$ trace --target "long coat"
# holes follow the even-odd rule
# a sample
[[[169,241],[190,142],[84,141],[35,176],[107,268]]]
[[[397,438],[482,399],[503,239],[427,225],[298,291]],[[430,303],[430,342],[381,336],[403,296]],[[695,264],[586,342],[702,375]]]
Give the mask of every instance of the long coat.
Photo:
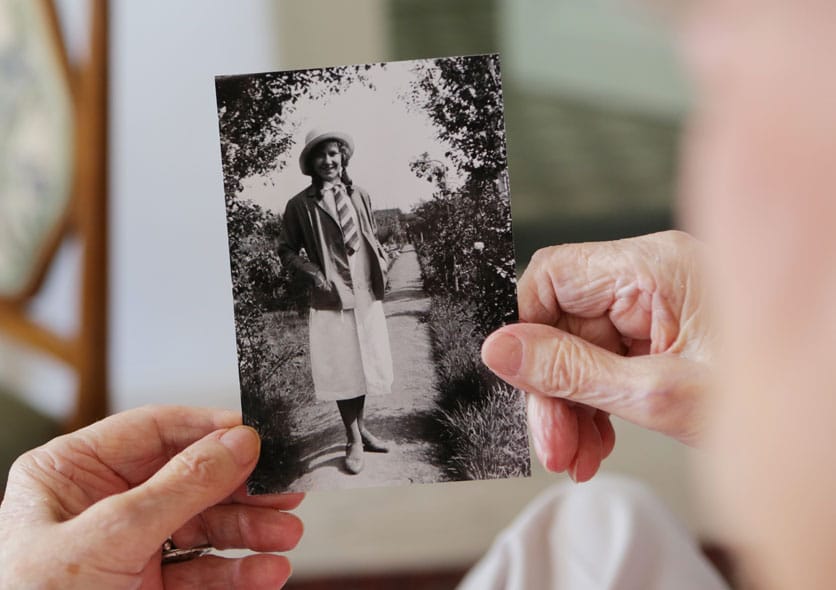
[[[311,281],[310,306],[315,309],[328,310],[344,310],[353,308],[352,281],[349,270],[348,257],[345,247],[339,222],[323,203],[320,191],[312,184],[289,200],[283,219],[283,232],[279,242],[278,251],[282,264],[300,272]],[[372,261],[372,291],[375,299],[382,300],[384,296],[387,264],[386,255],[377,238],[377,226],[373,216],[370,198],[366,191],[354,184],[345,188],[358,216],[360,233],[375,255]],[[317,273],[321,273],[330,286],[328,290],[318,287],[316,279]],[[301,248],[306,250],[308,262],[298,254]]]
[[[386,256],[376,236],[376,226],[368,193],[356,186],[346,187],[354,212],[361,239],[359,248],[351,257],[347,254],[339,221],[325,204],[320,191],[310,186],[289,200],[283,220],[284,229],[279,244],[279,254],[283,263],[310,278],[312,284],[310,297],[309,330],[312,372],[316,397],[323,400],[349,399],[363,395],[378,395],[390,393],[393,380],[392,362],[385,316],[382,304],[385,288]],[[321,287],[316,279],[320,274],[328,288]],[[308,261],[300,256],[301,247],[306,250]]]

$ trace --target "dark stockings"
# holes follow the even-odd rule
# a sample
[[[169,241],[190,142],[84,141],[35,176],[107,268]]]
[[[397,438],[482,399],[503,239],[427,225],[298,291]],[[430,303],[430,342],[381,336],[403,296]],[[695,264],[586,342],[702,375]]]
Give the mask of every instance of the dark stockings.
[[[338,406],[346,431],[347,438],[349,443],[362,443],[362,436],[365,431],[364,421],[364,413],[365,395],[350,399],[337,401]]]

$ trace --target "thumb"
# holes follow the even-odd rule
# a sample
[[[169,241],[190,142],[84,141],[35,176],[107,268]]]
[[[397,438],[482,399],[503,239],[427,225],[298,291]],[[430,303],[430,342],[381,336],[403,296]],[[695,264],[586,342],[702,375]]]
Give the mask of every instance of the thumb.
[[[77,526],[90,526],[104,534],[110,547],[123,550],[125,559],[146,558],[159,550],[163,541],[193,517],[207,508],[216,504],[234,492],[245,480],[255,466],[259,454],[260,440],[255,430],[246,426],[238,426],[233,428],[214,432],[194,443],[168,461],[159,471],[142,484],[126,492],[111,496],[95,504],[76,519]]]
[[[537,324],[515,324],[501,329],[489,336],[482,348],[482,358],[486,365],[508,383],[530,393],[566,399],[602,410],[643,427],[661,432],[691,444],[696,443],[702,423],[700,401],[707,382],[707,371],[703,365],[671,353],[634,357],[623,357],[554,327]]]

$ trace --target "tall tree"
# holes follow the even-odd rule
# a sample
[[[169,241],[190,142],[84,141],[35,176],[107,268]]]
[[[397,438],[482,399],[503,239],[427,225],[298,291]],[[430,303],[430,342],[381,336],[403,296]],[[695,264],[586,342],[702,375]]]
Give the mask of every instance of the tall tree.
[[[468,307],[484,329],[491,329],[516,318],[515,275],[507,171],[507,159],[499,62],[497,55],[438,59],[430,64],[419,64],[416,68],[417,79],[408,98],[413,107],[425,111],[432,121],[438,138],[452,147],[446,154],[466,180],[459,190],[453,191],[447,186],[445,165],[429,158],[427,153],[418,155],[409,165],[416,176],[428,180],[439,188],[431,201],[416,208],[413,230],[433,236],[419,246],[424,266],[424,276],[428,289],[468,303]]]
[[[477,56],[439,59],[429,64],[421,64],[416,67],[418,81],[411,95],[411,100],[415,106],[426,111],[434,123],[439,138],[454,147],[446,155],[469,177],[469,181],[474,187],[503,180],[507,166],[507,156],[503,112],[500,65],[498,55]]]

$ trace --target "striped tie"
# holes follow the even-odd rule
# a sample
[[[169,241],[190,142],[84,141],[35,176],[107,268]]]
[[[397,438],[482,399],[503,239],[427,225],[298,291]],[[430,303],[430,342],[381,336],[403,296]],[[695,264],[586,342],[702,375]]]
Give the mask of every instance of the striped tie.
[[[354,220],[349,211],[350,203],[342,187],[338,185],[334,187],[334,193],[335,203],[346,249],[348,254],[351,255],[355,252],[359,243],[359,238]]]

